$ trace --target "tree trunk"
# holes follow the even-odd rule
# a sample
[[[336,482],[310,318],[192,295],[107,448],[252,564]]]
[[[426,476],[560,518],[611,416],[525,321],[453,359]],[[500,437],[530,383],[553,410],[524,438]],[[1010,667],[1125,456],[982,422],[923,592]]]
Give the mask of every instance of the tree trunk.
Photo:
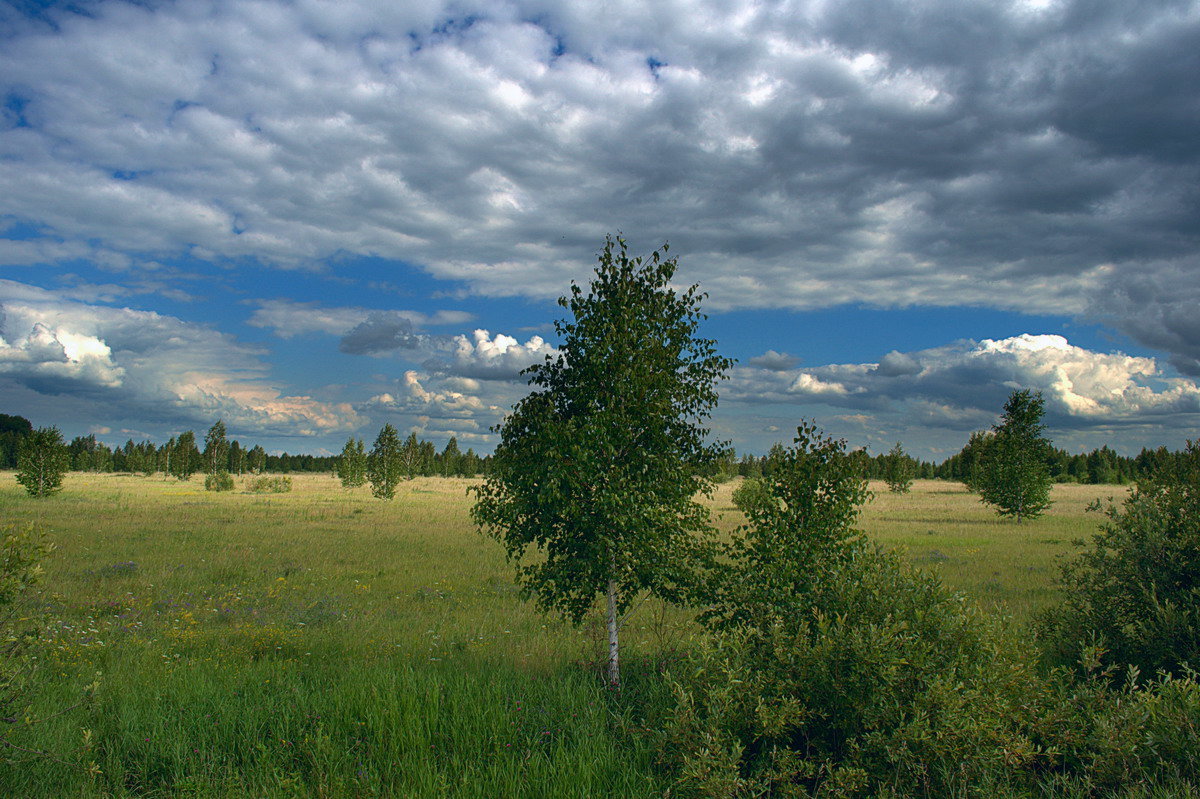
[[[617,604],[617,584],[615,580],[609,579],[607,590],[607,626],[609,650],[608,669],[608,679],[611,686],[619,688],[620,682]]]

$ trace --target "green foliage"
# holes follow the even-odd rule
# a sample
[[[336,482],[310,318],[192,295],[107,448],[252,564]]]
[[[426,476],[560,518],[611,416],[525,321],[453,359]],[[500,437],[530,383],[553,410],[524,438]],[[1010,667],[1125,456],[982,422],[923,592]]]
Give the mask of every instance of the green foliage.
[[[884,458],[883,467],[883,478],[892,493],[907,493],[911,488],[914,477],[915,465],[910,457],[904,451],[901,445],[898,441]]]
[[[773,449],[759,489],[742,509],[748,522],[735,530],[725,553],[724,563],[707,582],[707,595],[701,598],[709,603],[701,618],[717,629],[750,624],[769,624],[776,618],[803,612],[810,589],[825,579],[825,570],[840,568],[839,563],[856,552],[851,542],[862,538],[854,526],[862,505],[870,496],[860,460],[845,451],[845,442],[826,437],[811,423],[799,425],[793,447]]]
[[[976,486],[983,502],[994,505],[1001,516],[1014,516],[1018,522],[1041,515],[1050,504],[1049,493],[1052,482],[1047,463],[1051,444],[1042,436],[1044,403],[1040,392],[1034,394],[1027,390],[1013,392],[1006,404],[1000,423],[993,427],[993,435],[983,453],[979,468],[980,477]]]
[[[1190,441],[1181,459],[1168,463],[1151,477],[1140,482],[1119,508],[1110,504],[1106,510],[1108,521],[1092,539],[1091,546],[1063,569],[1064,603],[1044,620],[1043,631],[1051,657],[1059,663],[1074,663],[1081,651],[1101,648],[1100,661],[1107,664],[1133,664],[1150,674],[1160,670],[1180,674],[1186,664],[1200,667],[1200,441]]]
[[[366,484],[367,457],[362,439],[357,439],[349,437],[337,462],[337,474],[344,488],[353,488]]]
[[[1196,778],[1200,746],[1200,688],[1191,676],[1139,686],[1135,670],[1124,688],[1114,689],[1105,674],[1078,683],[1064,670],[1042,676],[1030,648],[996,619],[891,553],[868,544],[851,526],[866,495],[856,458],[809,426],[799,429],[795,447],[773,455],[766,496],[747,503],[748,526],[738,530],[717,574],[715,602],[701,617],[711,629],[667,676],[675,700],[663,713],[657,747],[674,778],[672,797],[832,796],[937,796],[1030,795],[1040,788],[1062,784],[1082,796],[1127,785]]]
[[[693,498],[710,490],[709,472],[723,450],[707,442],[704,424],[717,400],[716,383],[733,362],[716,354],[715,342],[695,336],[703,316],[696,285],[678,293],[669,286],[678,264],[658,250],[645,259],[629,257],[625,240],[608,238],[587,294],[576,284],[560,302],[574,320],[555,322],[562,344],[558,355],[528,369],[533,392],[519,402],[502,426],[487,481],[477,489],[473,517],[480,528],[503,544],[526,594],[535,598],[540,608],[557,610],[578,623],[602,594],[610,601],[610,668],[616,659],[616,613],[623,612],[641,591],[677,600],[692,579],[690,566],[709,527],[709,512]],[[543,557],[522,560],[531,548]]]
[[[169,466],[168,473],[182,481],[188,481],[196,471],[201,457],[195,445],[195,434],[190,430],[181,434],[175,441],[173,446],[169,446]]]
[[[371,485],[373,497],[389,500],[394,498],[396,488],[402,478],[411,477],[411,473],[406,473],[402,449],[396,429],[390,424],[385,424],[378,435],[368,459],[366,475]]]
[[[747,477],[733,490],[731,497],[733,504],[744,513],[747,513],[749,508],[769,500],[769,493],[762,479],[754,477]]]
[[[205,490],[210,491],[221,492],[234,490],[234,481],[232,476],[227,471],[221,470],[205,476]]]
[[[290,477],[281,475],[268,476],[263,475],[245,481],[245,489],[251,493],[287,493],[292,491],[293,484]]]
[[[1053,763],[1040,735],[1039,714],[1046,700],[1034,668],[1014,655],[1020,651],[990,619],[929,575],[917,572],[896,557],[853,539],[837,546],[842,556],[828,559],[819,579],[808,582],[789,614],[775,614],[706,636],[668,677],[676,700],[664,719],[663,760],[678,779],[672,795],[714,797],[791,796],[869,796],[886,789],[900,796],[959,796],[997,770],[1012,765],[1031,771]]]
[[[256,445],[248,451],[247,456],[248,466],[251,471],[256,474],[260,474],[265,470],[267,458],[265,450],[260,445]]]
[[[33,497],[47,497],[61,490],[63,476],[69,467],[69,457],[59,430],[54,427],[36,429],[22,438],[19,444],[16,481]]]
[[[211,475],[228,470],[229,462],[229,445],[226,435],[226,428],[222,420],[218,420],[208,431],[205,438],[205,446],[202,457],[207,473]]]

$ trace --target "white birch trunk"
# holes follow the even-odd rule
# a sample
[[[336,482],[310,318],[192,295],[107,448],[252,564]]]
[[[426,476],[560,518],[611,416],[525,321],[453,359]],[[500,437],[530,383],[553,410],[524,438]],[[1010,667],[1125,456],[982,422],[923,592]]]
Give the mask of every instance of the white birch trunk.
[[[607,588],[607,626],[609,650],[608,671],[609,684],[617,688],[620,684],[619,655],[617,605],[617,584],[615,580],[610,579]]]

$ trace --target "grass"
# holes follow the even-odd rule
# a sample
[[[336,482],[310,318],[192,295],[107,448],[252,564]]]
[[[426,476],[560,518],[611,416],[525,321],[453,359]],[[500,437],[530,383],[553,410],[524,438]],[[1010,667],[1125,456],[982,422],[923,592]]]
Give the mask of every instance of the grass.
[[[42,501],[24,497],[10,475],[0,475],[0,514],[5,521],[36,523],[56,546],[36,603],[45,623],[36,717],[68,707],[99,671],[101,684],[92,703],[17,731],[14,741],[26,747],[51,750],[92,770],[41,759],[0,765],[0,785],[12,796],[659,796],[664,791],[645,740],[628,734],[627,704],[606,693],[594,669],[604,653],[598,623],[576,629],[521,602],[499,546],[474,532],[464,480],[422,478],[402,485],[394,502],[375,501],[366,489],[346,491],[325,475],[293,476],[294,492],[276,495],[205,492],[200,478],[185,483],[154,477],[70,474],[63,494]],[[1048,515],[1020,525],[1000,519],[957,485],[923,480],[907,495],[891,495],[881,483],[862,517],[862,529],[975,597],[1022,620],[1054,600],[1055,557],[1072,551],[1071,540],[1089,537],[1100,519],[1082,512],[1090,500],[1116,492],[1112,487],[1056,486]],[[692,630],[688,614],[648,601],[625,630],[622,655],[634,668],[683,643]],[[727,531],[741,521],[725,484],[712,499],[718,526]]]

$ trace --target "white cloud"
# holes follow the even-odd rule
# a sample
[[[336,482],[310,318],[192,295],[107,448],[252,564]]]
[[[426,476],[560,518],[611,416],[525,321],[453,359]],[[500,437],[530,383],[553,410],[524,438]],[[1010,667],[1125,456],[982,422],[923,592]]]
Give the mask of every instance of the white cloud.
[[[119,418],[130,416],[171,424],[202,424],[222,417],[231,428],[249,432],[310,436],[355,428],[364,421],[349,404],[318,401],[308,396],[289,396],[270,382],[258,351],[214,330],[157,313],[95,305],[69,300],[49,291],[11,281],[0,281],[0,374],[14,385],[50,396],[87,395],[96,402],[96,412]]]
[[[915,423],[976,427],[982,418],[994,418],[1013,389],[1031,389],[1043,392],[1051,425],[1080,429],[1098,425],[1159,423],[1182,427],[1192,423],[1200,412],[1200,387],[1195,382],[1165,374],[1153,358],[1095,352],[1071,345],[1062,335],[1022,335],[1000,340],[962,341],[941,347],[908,353],[889,352],[878,364],[833,364],[783,373],[743,367],[735,368],[727,398],[746,402],[821,405],[908,414]]]
[[[444,345],[446,352],[427,361],[426,368],[443,374],[476,380],[512,380],[517,378],[522,370],[557,352],[539,336],[532,336],[523,344],[513,337],[499,333],[493,337],[488,330],[476,329],[471,336],[456,335]]]
[[[513,399],[510,393],[498,388],[496,383],[483,384],[469,379],[423,376],[413,370],[407,370],[392,391],[383,392],[370,398],[361,408],[364,413],[381,414],[400,420],[403,428],[422,436],[440,437],[457,436],[460,440],[486,444],[494,442],[494,437],[486,431],[502,417],[504,409]]]

